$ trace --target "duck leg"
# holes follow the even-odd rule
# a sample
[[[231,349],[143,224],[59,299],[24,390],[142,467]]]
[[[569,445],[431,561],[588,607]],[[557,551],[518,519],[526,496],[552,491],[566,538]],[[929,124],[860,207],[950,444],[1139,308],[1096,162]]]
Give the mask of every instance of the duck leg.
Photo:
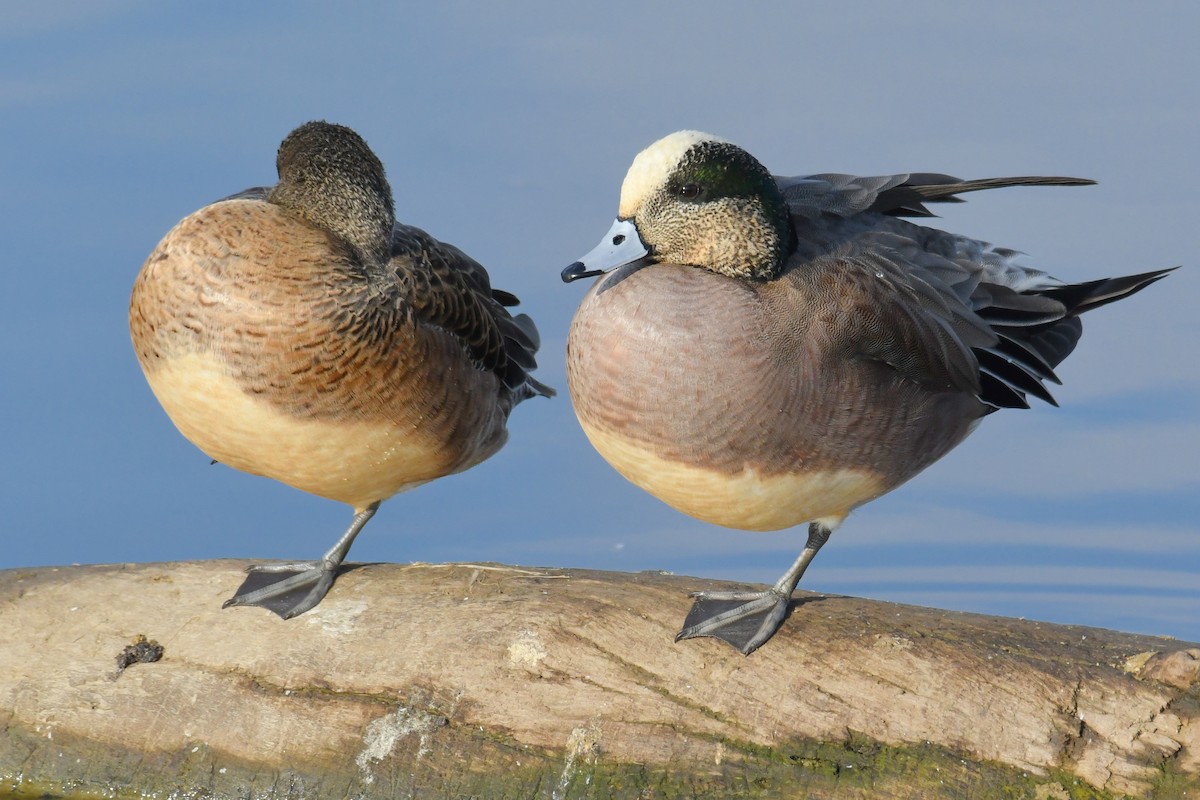
[[[304,613],[318,605],[334,583],[339,569],[359,532],[380,507],[380,500],[356,512],[349,528],[323,557],[317,561],[256,565],[250,567],[246,578],[235,595],[224,603],[222,607],[239,606],[259,606],[271,610],[284,619],[289,619]]]
[[[831,535],[833,528],[818,522],[811,522],[805,548],[787,572],[769,589],[758,592],[696,592],[691,595],[695,601],[676,640],[707,636],[722,639],[747,656],[771,638],[781,625],[787,614],[792,593],[809,564]]]

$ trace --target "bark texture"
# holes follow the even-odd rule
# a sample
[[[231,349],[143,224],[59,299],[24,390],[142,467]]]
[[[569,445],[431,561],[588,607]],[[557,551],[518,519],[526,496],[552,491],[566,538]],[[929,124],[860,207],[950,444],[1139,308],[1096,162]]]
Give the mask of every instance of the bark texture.
[[[690,605],[687,591],[729,585],[676,576],[478,565],[360,565],[346,571],[318,609],[287,622],[259,608],[220,608],[242,580],[243,561],[10,569],[0,579],[0,793],[180,797],[654,798],[661,797],[1200,797],[1200,645],[1093,629],[957,613],[835,596],[801,594],[780,634],[747,659],[716,640],[671,641]]]

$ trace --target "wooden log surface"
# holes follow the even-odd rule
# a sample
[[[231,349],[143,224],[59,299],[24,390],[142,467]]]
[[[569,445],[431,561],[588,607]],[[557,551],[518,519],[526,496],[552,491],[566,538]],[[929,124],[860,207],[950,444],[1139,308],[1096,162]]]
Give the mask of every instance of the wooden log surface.
[[[656,573],[626,574],[477,564],[358,565],[344,573],[320,607],[289,622],[258,608],[220,608],[243,578],[241,561],[23,569],[0,571],[0,791],[22,796],[323,797],[634,798],[675,797],[1200,797],[1200,644],[1110,632],[801,592],[780,634],[748,658],[715,640],[671,641],[690,605],[687,591],[731,585]]]

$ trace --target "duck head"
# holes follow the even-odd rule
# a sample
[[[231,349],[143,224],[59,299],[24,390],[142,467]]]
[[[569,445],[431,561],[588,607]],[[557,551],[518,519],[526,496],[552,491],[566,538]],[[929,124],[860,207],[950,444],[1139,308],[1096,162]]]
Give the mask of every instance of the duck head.
[[[618,218],[597,247],[561,272],[564,283],[606,273],[616,273],[606,281],[605,289],[641,268],[658,262],[699,267],[734,278],[766,280],[777,276],[784,266],[791,237],[790,213],[775,180],[762,164],[740,147],[715,136],[694,131],[681,131],[662,138],[636,156],[622,184]]]
[[[385,264],[390,258],[392,233],[395,223],[393,198],[382,163],[358,134],[350,128],[321,121],[313,121],[296,128],[282,141],[277,154],[278,183],[268,193],[268,200],[310,223],[328,231],[348,245],[365,265]]]

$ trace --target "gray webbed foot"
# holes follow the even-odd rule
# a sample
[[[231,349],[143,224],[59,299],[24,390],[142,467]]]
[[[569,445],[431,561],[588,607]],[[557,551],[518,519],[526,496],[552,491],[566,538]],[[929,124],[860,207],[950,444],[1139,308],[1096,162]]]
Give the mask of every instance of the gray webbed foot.
[[[771,638],[782,624],[787,615],[790,597],[774,588],[759,592],[693,592],[695,601],[685,620],[683,629],[676,635],[677,640],[706,636],[721,639],[747,656]]]
[[[253,565],[247,570],[248,574],[236,594],[223,604],[223,608],[234,606],[258,606],[274,612],[284,619],[290,619],[316,607],[330,590],[357,534],[378,509],[379,500],[356,512],[349,528],[328,552],[320,560],[278,564]]]
[[[321,559],[317,561],[282,564],[256,565],[248,568],[248,574],[235,595],[223,604],[224,609],[231,606],[259,606],[272,611],[284,619],[289,619],[309,611],[320,603],[334,583],[338,572],[338,565],[331,565]]]
[[[704,636],[721,639],[747,656],[770,639],[780,627],[787,615],[792,594],[807,567],[832,533],[833,525],[826,522],[814,522],[810,524],[806,546],[793,564],[770,589],[754,592],[741,591],[697,592],[691,594],[695,601],[685,620],[683,629],[675,636],[675,641]]]

